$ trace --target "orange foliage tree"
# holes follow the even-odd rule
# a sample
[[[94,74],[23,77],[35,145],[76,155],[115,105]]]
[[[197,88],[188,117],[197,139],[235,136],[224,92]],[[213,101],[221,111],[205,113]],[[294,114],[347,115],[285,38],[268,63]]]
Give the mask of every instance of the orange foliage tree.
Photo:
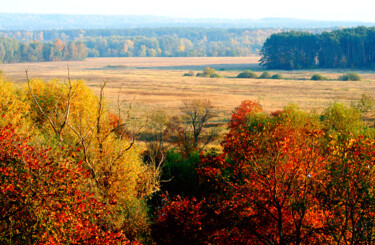
[[[114,230],[121,229],[125,231],[128,237],[139,240],[145,234],[149,232],[146,205],[146,200],[158,187],[158,177],[154,167],[142,162],[134,141],[134,135],[129,135],[127,126],[130,122],[122,121],[120,114],[115,116],[109,112],[104,96],[104,84],[101,88],[99,96],[95,96],[93,91],[84,85],[84,81],[70,80],[64,84],[56,80],[47,83],[39,80],[29,79],[25,92],[31,105],[31,119],[40,132],[38,140],[57,151],[72,145],[78,146],[81,150],[75,155],[82,160],[84,168],[90,173],[81,184],[83,188],[94,194],[99,201],[109,204],[114,203],[118,204],[109,208],[110,212],[105,215],[107,224]]]
[[[224,150],[221,154],[201,156],[201,163],[195,168],[200,180],[200,186],[203,194],[196,200],[192,198],[178,198],[167,201],[160,211],[155,228],[174,231],[165,235],[155,234],[156,240],[169,244],[178,237],[185,237],[191,243],[242,244],[371,244],[374,239],[374,211],[375,199],[374,184],[375,174],[373,168],[375,157],[375,142],[364,137],[327,141],[329,132],[316,115],[303,112],[294,106],[289,106],[282,110],[266,116],[257,102],[245,101],[233,113],[229,125],[229,131],[222,144]]]
[[[11,126],[0,128],[0,174],[1,178],[0,193],[0,242],[14,244],[24,243],[31,244],[109,244],[130,243],[121,231],[110,232],[101,222],[103,215],[109,210],[106,204],[98,201],[90,193],[82,191],[80,187],[81,183],[88,175],[87,171],[83,169],[80,162],[68,161],[56,161],[53,153],[48,150],[39,151],[27,144],[27,139],[23,138],[16,134]]]

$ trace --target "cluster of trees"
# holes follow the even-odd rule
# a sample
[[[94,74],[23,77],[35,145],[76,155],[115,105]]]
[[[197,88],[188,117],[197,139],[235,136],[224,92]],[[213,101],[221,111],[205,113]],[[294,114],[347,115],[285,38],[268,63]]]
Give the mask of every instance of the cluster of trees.
[[[373,187],[375,178],[375,150],[374,129],[365,127],[358,110],[338,104],[333,104],[320,115],[307,113],[294,106],[289,106],[280,111],[269,114],[264,113],[258,102],[244,101],[233,113],[229,125],[229,131],[222,142],[223,153],[210,152],[202,155],[191,154],[189,160],[183,161],[172,154],[168,160],[165,171],[172,171],[172,175],[180,178],[173,179],[169,186],[165,187],[169,194],[161,196],[161,206],[152,231],[154,240],[161,244],[346,244],[372,244],[374,239],[375,223],[374,213],[375,203],[375,191]],[[173,156],[176,160],[174,165],[170,163]]]
[[[85,43],[89,57],[125,57],[129,56],[140,57],[151,57],[160,56],[165,57],[174,56],[246,56],[258,54],[266,38],[273,33],[280,32],[280,29],[231,29],[181,28],[135,28],[131,29],[112,29],[90,30],[20,31],[1,31],[0,36],[2,36],[16,39],[21,42],[26,42],[39,41],[43,43],[52,42],[57,39],[67,43],[71,41],[79,41]]]
[[[320,34],[314,34],[306,32],[285,32],[271,35],[265,42],[261,51],[261,65],[265,66],[270,69],[292,69],[315,68],[373,68],[375,64],[375,27],[365,27],[361,26],[356,28],[349,28],[328,32],[324,32]]]
[[[247,56],[259,53],[263,40],[258,41],[248,37],[237,37],[233,38],[229,34],[215,36],[210,40],[209,34],[202,37],[199,35],[190,38],[180,37],[174,35],[157,37],[131,36],[90,37],[85,38],[84,42],[88,49],[89,57],[162,57],[181,57],[222,56]]]
[[[30,79],[23,88],[17,89],[4,78],[0,78],[0,234],[0,244],[129,244],[135,240],[141,241],[147,238],[149,233],[149,218],[147,214],[147,200],[158,188],[158,174],[154,166],[142,162],[138,148],[134,146],[134,133],[137,129],[130,126],[128,122],[122,120],[125,114],[121,110],[116,114],[110,113],[103,94],[103,87],[98,97],[80,81],[70,79],[66,82],[53,81],[46,83],[39,80]]]
[[[20,42],[15,39],[3,37],[0,37],[0,63],[32,62],[51,61],[74,60],[82,60],[87,57],[87,53],[85,45],[81,42],[70,41],[69,43],[65,43],[58,39],[57,39],[52,42],[43,43],[39,41],[33,41],[28,43]]]

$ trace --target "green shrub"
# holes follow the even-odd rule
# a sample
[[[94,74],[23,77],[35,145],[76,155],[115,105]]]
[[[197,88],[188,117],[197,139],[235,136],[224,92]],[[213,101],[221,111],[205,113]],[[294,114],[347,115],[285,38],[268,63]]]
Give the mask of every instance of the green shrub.
[[[362,120],[360,111],[352,107],[347,107],[342,104],[338,103],[334,103],[334,104],[326,109],[322,114],[321,119],[325,126],[327,132],[331,137],[341,139],[349,138],[354,136],[358,136],[363,133],[364,125]]]
[[[348,73],[343,75],[339,77],[339,80],[344,81],[360,81],[361,79],[359,75],[357,73],[353,72],[348,72]]]
[[[218,74],[215,73],[215,74],[210,75],[210,78],[222,78],[222,76]]]
[[[320,74],[314,74],[311,78],[311,80],[317,81],[328,80],[328,78]]]
[[[263,72],[259,78],[262,79],[267,79],[271,78],[271,74],[268,72]]]
[[[197,73],[197,75],[195,76],[202,77],[211,77],[211,75],[216,74],[216,73],[215,69],[208,67],[206,67],[203,71],[202,73]]]
[[[280,74],[276,74],[272,76],[271,79],[282,79],[282,76]]]
[[[243,72],[239,74],[238,74],[237,78],[257,78],[257,75],[253,72],[249,70]]]
[[[183,76],[193,76],[196,74],[192,71],[188,71],[190,72],[184,74]]]
[[[352,107],[353,107],[362,113],[366,114],[367,113],[373,108],[375,104],[375,100],[372,97],[365,94],[362,94],[361,98],[359,101],[355,102],[352,103]]]

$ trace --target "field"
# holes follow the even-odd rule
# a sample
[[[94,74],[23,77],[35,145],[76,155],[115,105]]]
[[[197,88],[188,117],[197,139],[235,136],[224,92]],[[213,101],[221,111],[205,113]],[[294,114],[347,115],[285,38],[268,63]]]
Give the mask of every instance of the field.
[[[29,77],[50,80],[56,78],[67,80],[67,66],[69,66],[71,79],[84,79],[87,85],[91,87],[97,92],[101,83],[108,80],[105,95],[114,105],[118,97],[132,104],[134,110],[148,113],[155,110],[164,110],[171,114],[176,114],[184,99],[202,98],[211,100],[223,117],[229,118],[229,113],[245,99],[258,100],[267,112],[282,108],[289,103],[295,103],[305,110],[321,110],[334,102],[340,102],[348,104],[366,94],[375,98],[375,74],[370,71],[357,71],[362,76],[362,81],[312,81],[308,79],[315,73],[323,74],[330,79],[336,79],[346,70],[292,71],[270,71],[271,74],[280,73],[285,78],[280,80],[262,79],[239,79],[235,78],[239,72],[248,69],[253,69],[259,75],[263,72],[258,64],[259,57],[206,57],[202,58],[90,58],[84,61],[9,64],[1,64],[0,68],[6,76],[20,86],[26,82],[25,69],[29,69]],[[196,72],[200,71],[206,67],[214,68],[223,78],[186,77],[182,75],[190,70]]]

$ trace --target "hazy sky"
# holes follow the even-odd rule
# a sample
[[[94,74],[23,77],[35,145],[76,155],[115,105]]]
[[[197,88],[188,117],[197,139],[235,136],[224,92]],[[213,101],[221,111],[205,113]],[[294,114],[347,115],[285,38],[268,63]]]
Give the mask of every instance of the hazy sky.
[[[0,12],[5,13],[55,13],[78,14],[103,14],[144,15],[201,18],[245,18],[256,19],[270,17],[284,17],[323,20],[355,20],[360,21],[375,22],[375,0],[265,0],[228,0],[224,1],[214,0],[186,0],[182,1],[172,0],[64,0],[60,1],[48,0],[2,0]]]

